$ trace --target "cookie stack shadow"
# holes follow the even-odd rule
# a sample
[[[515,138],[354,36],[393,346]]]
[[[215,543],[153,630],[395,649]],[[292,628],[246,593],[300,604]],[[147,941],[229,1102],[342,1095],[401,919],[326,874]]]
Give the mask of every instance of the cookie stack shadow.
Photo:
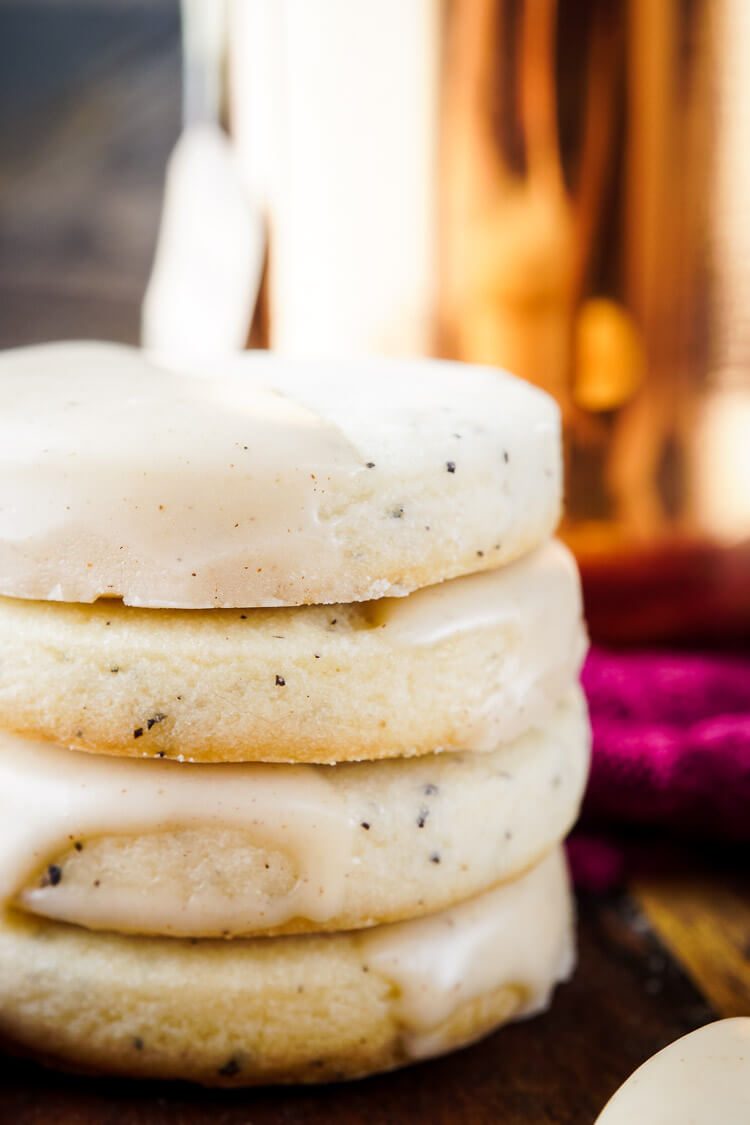
[[[82,343],[28,349],[0,356],[0,784],[0,1038],[11,1048],[72,1069],[228,1085],[355,1078],[464,1046],[510,1020],[541,1011],[575,962],[571,896],[561,843],[576,817],[587,776],[590,734],[578,677],[586,643],[576,562],[553,536],[560,508],[561,464],[558,410],[547,396],[499,372],[437,363],[296,364],[253,353],[213,371],[166,371],[133,349]]]

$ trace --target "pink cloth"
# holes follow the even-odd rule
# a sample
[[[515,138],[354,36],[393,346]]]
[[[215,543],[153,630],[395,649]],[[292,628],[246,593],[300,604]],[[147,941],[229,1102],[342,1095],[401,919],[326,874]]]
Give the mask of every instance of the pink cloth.
[[[616,652],[593,648],[584,667],[583,682],[589,702],[594,740],[592,769],[582,817],[582,830],[571,843],[570,854],[578,884],[598,888],[616,882],[624,873],[628,849],[618,844],[616,830],[621,826],[649,826],[670,834],[750,842],[750,658],[742,655],[650,652]]]

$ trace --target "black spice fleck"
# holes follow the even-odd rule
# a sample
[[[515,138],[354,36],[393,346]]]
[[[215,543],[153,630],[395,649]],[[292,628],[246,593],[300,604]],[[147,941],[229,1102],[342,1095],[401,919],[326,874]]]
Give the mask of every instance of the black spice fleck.
[[[62,881],[62,870],[60,866],[56,865],[49,865],[41,881],[41,886],[56,886]]]
[[[484,556],[484,551],[480,550],[477,550],[476,554],[478,558],[483,558]]]
[[[399,519],[403,517],[404,513],[404,508],[401,506],[394,508],[391,512],[391,516],[395,519]]]
[[[243,620],[247,620],[247,615],[245,614],[240,614],[240,619]]]
[[[430,862],[434,864],[440,864],[441,860],[440,854],[434,851],[430,856]]]
[[[509,463],[509,454],[507,450],[503,450],[503,459],[506,464]]]
[[[133,1040],[133,1046],[136,1050],[141,1051],[144,1047],[144,1043],[143,1039],[139,1037],[135,1037]]]
[[[423,806],[420,810],[417,819],[416,823],[418,828],[423,828],[429,815],[429,809]]]
[[[76,841],[75,840],[74,847],[77,852],[81,852],[82,851],[84,846],[82,842],[80,841]]]
[[[438,786],[433,783],[429,783],[424,786],[423,791],[426,796],[435,796],[438,792]]]
[[[367,461],[366,466],[369,470],[375,467],[375,463],[373,462],[368,462]]]
[[[334,618],[330,620],[330,624],[331,626],[335,626],[337,623],[337,618]]]
[[[138,738],[142,737],[144,732],[142,727],[134,728],[133,735],[134,739],[138,739]]]
[[[115,665],[114,665],[110,667],[110,672],[114,674],[118,673],[120,669],[119,670],[119,666]]]
[[[371,826],[369,822],[363,821],[361,823],[361,827],[365,830],[369,830]]]
[[[167,718],[166,714],[158,712],[147,720],[147,730],[151,730],[154,726],[163,721]]]
[[[159,758],[163,758],[166,756],[166,752],[162,750],[158,751],[156,756]]]
[[[446,461],[446,468],[449,473],[454,474],[456,471],[456,463],[453,461]]]
[[[232,1057],[218,1070],[218,1074],[223,1077],[234,1077],[239,1073],[241,1068],[238,1060],[236,1057]]]
[[[285,686],[286,682],[284,677],[276,674],[275,679],[275,686]]]

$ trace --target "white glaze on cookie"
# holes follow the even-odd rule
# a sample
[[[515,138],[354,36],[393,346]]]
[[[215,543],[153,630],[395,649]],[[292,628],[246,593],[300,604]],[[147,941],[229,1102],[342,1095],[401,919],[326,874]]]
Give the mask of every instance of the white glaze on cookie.
[[[640,1066],[614,1095],[597,1119],[596,1125],[716,1125],[746,1125],[750,1120],[750,1017],[737,1017],[712,1022],[671,1043]]]
[[[236,908],[245,929],[269,929],[297,916],[322,921],[338,911],[352,852],[353,825],[347,820],[322,772],[306,766],[279,768],[253,765],[252,786],[245,785],[242,766],[185,767],[157,762],[143,763],[62,752],[36,743],[20,744],[27,768],[19,770],[10,755],[0,756],[0,900],[10,901],[30,876],[63,848],[82,837],[109,834],[164,832],[201,825],[242,828],[259,844],[289,857],[297,877],[289,894],[272,898],[250,893],[242,895]],[[110,927],[132,929],[141,911],[152,925],[180,922],[181,926],[219,930],[238,922],[225,898],[214,902],[205,892],[198,900],[179,903],[176,897],[148,895],[148,887],[131,902],[124,897],[107,903]],[[22,893],[22,904],[31,910],[39,908],[58,890],[53,877]],[[96,887],[65,892],[64,908],[75,917],[77,896],[95,900]]]
[[[515,881],[431,918],[363,932],[221,942],[137,937],[98,933],[9,911],[0,912],[0,1033],[50,1057],[109,1072],[235,1085],[274,1081],[320,1081],[359,1076],[467,1045],[499,1025],[545,1008],[555,983],[569,975],[573,959],[572,910],[564,864],[559,851]]]
[[[379,973],[393,985],[397,1016],[402,1028],[402,1043],[409,1058],[417,1060],[439,1054],[455,1045],[455,1030],[451,1023],[459,1010],[502,988],[515,990],[516,1005],[507,1015],[517,1017],[532,1013],[545,1003],[552,965],[557,979],[565,979],[573,969],[573,956],[570,901],[566,865],[562,849],[557,849],[524,876],[481,896],[425,918],[376,928],[362,937],[363,961],[368,969]]]
[[[553,540],[507,566],[425,588],[403,598],[343,605],[241,610],[141,610],[106,601],[87,606],[0,598],[0,728],[93,752],[214,762],[246,761],[335,762],[409,756],[441,750],[494,750],[545,719],[578,676],[586,644],[579,577],[571,553]],[[157,713],[165,719],[149,727],[146,718]]]
[[[549,396],[499,371],[434,361],[376,361],[300,363],[252,352],[200,371],[170,371],[139,351],[111,345],[62,344],[11,351],[0,357],[0,593],[8,596],[77,602],[120,596],[128,604],[152,607],[217,608],[348,602],[406,593],[418,586],[511,561],[549,536],[559,515],[561,480],[559,412]]]
[[[401,760],[328,766],[207,765],[97,757],[0,733],[0,898],[31,912],[96,929],[133,933],[205,937],[355,928],[433,912],[514,876],[548,851],[567,832],[577,813],[588,765],[588,727],[580,691],[569,695],[540,728],[490,753],[452,753]]]

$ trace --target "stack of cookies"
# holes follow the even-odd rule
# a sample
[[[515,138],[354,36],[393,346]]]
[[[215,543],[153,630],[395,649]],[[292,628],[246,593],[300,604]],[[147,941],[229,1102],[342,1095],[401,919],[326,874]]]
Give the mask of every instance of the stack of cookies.
[[[167,370],[136,350],[98,344],[66,344],[8,352],[0,360],[0,1032],[5,1043],[66,1067],[221,1084],[328,1080],[367,1074],[464,1045],[508,1020],[540,1010],[573,962],[571,899],[560,843],[576,817],[588,767],[588,726],[577,678],[585,645],[577,567],[564,547],[550,538],[560,515],[561,461],[558,411],[548,396],[500,372],[435,362],[293,363],[252,352],[207,370]]]

